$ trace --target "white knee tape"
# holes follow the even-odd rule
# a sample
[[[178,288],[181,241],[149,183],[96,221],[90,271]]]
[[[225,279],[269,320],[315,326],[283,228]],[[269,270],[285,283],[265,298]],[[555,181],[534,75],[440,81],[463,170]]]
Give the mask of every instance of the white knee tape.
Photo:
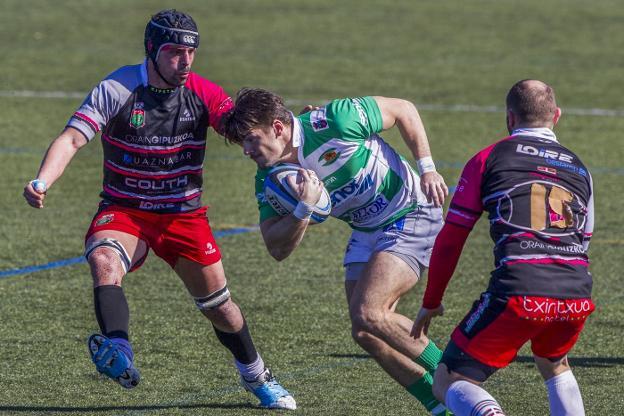
[[[226,302],[231,296],[227,286],[208,295],[204,297],[198,297],[194,298],[195,303],[197,307],[201,310],[212,310]]]
[[[97,240],[93,241],[90,245],[86,247],[84,255],[87,260],[96,248],[101,247],[107,247],[113,250],[119,256],[123,269],[126,274],[130,268],[131,264],[131,260],[128,254],[125,249],[121,243],[115,239],[109,238],[104,238]]]

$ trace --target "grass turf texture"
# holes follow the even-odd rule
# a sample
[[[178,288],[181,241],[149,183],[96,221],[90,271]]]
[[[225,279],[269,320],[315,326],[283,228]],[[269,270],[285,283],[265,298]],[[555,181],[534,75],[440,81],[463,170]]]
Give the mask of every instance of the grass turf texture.
[[[617,1],[522,1],[365,2],[237,1],[178,1],[174,7],[190,12],[198,22],[203,40],[193,68],[234,94],[240,86],[260,86],[275,90],[293,103],[319,103],[334,97],[375,94],[408,98],[419,104],[501,106],[508,87],[519,78],[541,78],[554,86],[565,115],[556,131],[562,142],[577,152],[594,172],[597,220],[591,251],[597,309],[571,356],[589,416],[624,409],[619,380],[624,376],[621,342],[624,294],[619,281],[623,244],[620,188],[624,171],[620,133],[624,128],[624,117],[565,116],[566,108],[621,109],[620,69],[624,60],[624,38],[619,35],[624,13]],[[89,361],[84,340],[97,328],[92,310],[90,278],[85,264],[0,279],[0,414],[209,414],[240,415],[265,413],[252,407],[255,400],[240,388],[229,358],[169,267],[152,255],[139,271],[128,276],[124,285],[131,309],[131,330],[142,386],[130,392],[98,377]],[[30,210],[20,196],[23,185],[33,177],[49,142],[82,99],[6,98],[12,90],[86,92],[115,67],[141,61],[143,28],[149,15],[172,4],[161,2],[4,0],[0,16],[0,50],[4,63],[0,77],[0,202],[0,271],[75,257],[82,253],[82,238],[96,207],[101,179],[100,143],[91,143],[80,152],[47,197],[45,210]],[[423,409],[352,342],[343,292],[341,259],[348,232],[346,225],[331,220],[310,230],[301,247],[283,264],[269,259],[258,232],[220,238],[230,289],[246,314],[254,338],[267,363],[298,401],[300,415],[423,415]],[[257,222],[253,187],[254,164],[244,159],[239,149],[212,135],[209,140],[204,201],[211,205],[210,218],[215,231]],[[455,183],[464,162],[477,150],[505,134],[503,113],[421,111],[438,165],[450,185]],[[486,284],[492,263],[491,246],[483,218],[469,240],[445,300],[447,313],[433,324],[431,335],[441,345]],[[486,384],[510,415],[547,415],[546,391],[525,347],[516,362]],[[408,317],[416,314],[424,287],[423,283],[398,306]],[[384,136],[407,155],[396,131]]]

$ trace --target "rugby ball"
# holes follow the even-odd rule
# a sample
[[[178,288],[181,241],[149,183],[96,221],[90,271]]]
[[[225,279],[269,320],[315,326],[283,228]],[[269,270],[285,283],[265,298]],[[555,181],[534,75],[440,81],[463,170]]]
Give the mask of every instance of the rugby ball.
[[[299,201],[294,190],[290,186],[287,180],[289,176],[297,176],[301,167],[291,164],[283,164],[274,167],[268,172],[264,182],[264,193],[266,200],[277,213],[281,216],[285,216],[293,212]],[[331,202],[329,194],[325,187],[322,185],[322,192],[310,218],[310,223],[321,223],[327,219],[331,211]]]

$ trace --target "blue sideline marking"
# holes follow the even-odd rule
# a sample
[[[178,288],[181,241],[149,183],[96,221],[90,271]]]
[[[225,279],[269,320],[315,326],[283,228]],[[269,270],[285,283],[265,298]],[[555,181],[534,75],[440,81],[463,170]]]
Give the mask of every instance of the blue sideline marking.
[[[29,266],[23,268],[11,269],[3,271],[0,271],[0,278],[3,278],[11,276],[30,273],[62,267],[86,262],[86,259],[82,256],[53,262],[41,265]],[[239,228],[234,228],[225,230],[217,231],[213,233],[216,238],[255,231],[259,229],[258,227],[241,227]]]
[[[82,256],[56,261],[41,265],[28,266],[23,268],[11,269],[3,271],[0,271],[0,279],[16,275],[24,274],[47,270],[86,262],[86,259]],[[260,228],[257,226],[252,227],[241,227],[218,231],[213,233],[216,238],[256,231]],[[449,186],[449,194],[453,194],[456,188],[455,186]]]

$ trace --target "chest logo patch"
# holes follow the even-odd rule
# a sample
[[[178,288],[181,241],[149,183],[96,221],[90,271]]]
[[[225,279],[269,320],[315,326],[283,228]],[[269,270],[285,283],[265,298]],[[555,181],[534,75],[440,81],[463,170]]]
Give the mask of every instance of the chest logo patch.
[[[185,109],[182,115],[179,120],[181,121],[179,122],[185,122],[194,121],[195,119],[195,118],[188,109]]]
[[[338,152],[335,148],[331,148],[323,153],[319,158],[317,162],[322,163],[322,166],[328,166],[335,162],[340,156],[340,152]]]
[[[130,126],[136,129],[141,128],[145,126],[145,117],[144,102],[136,102],[131,113],[130,118]]]

